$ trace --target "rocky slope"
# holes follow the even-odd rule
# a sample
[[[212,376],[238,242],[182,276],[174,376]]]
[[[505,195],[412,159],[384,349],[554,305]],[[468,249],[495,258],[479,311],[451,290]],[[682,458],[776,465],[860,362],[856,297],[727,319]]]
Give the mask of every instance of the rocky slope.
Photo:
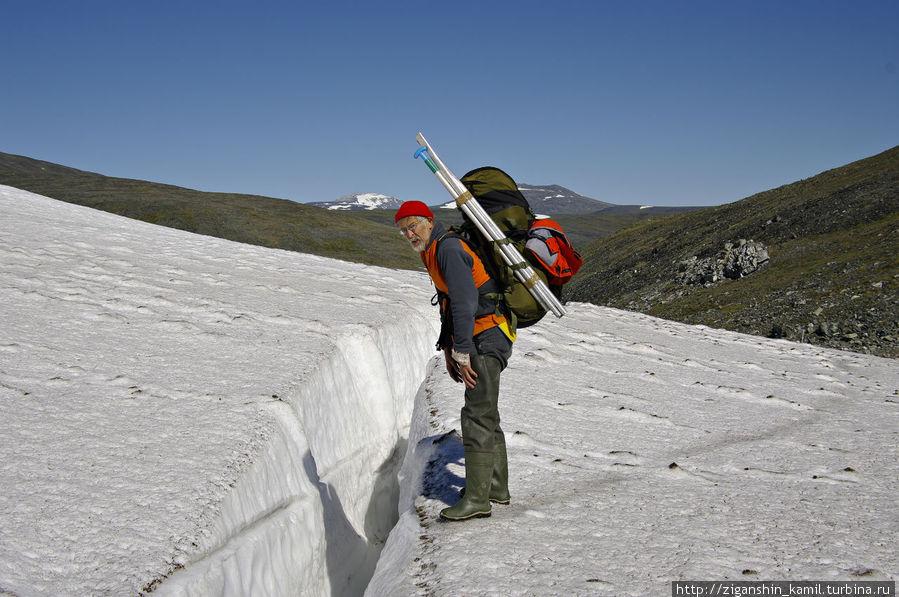
[[[892,357],[899,357],[899,309],[897,305],[899,276],[899,146],[877,155],[734,203],[673,216],[648,220],[591,244],[584,252],[586,264],[567,292],[567,298],[639,311],[675,320]],[[768,254],[768,260],[759,260],[757,271],[731,277],[713,275],[728,243],[738,245],[741,241],[758,243]],[[691,264],[711,267],[703,270],[689,274]]]

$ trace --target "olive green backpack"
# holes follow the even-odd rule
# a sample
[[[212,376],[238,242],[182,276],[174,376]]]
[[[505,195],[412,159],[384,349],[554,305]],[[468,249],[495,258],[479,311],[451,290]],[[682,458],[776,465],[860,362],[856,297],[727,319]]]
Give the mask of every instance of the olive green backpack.
[[[532,266],[535,272],[543,281],[547,283],[547,276],[541,264],[534,261],[530,252],[525,250],[529,228],[536,218],[526,198],[521,194],[515,181],[503,171],[493,167],[482,167],[469,172],[461,178],[462,182],[507,237],[505,241],[490,241],[482,235],[473,222],[466,217],[462,225],[452,227],[451,231],[466,241],[481,259],[492,278],[497,281],[503,290],[503,301],[507,309],[506,315],[510,320],[511,332],[535,324],[546,314],[545,310],[516,276],[513,268],[503,261],[498,244],[509,241]],[[561,294],[561,285],[547,284],[557,299]]]

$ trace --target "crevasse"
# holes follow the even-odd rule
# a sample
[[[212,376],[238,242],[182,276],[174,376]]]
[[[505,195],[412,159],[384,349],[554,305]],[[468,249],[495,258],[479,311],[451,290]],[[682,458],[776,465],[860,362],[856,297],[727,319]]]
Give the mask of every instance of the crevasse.
[[[154,594],[188,596],[219,594],[270,595],[360,595],[374,572],[380,552],[397,518],[399,491],[397,472],[405,454],[415,396],[421,385],[431,348],[432,324],[417,313],[379,329],[358,325],[338,338],[332,352],[321,360],[316,370],[294,384],[289,393],[267,407],[278,422],[264,447],[228,494],[193,560],[157,586]]]

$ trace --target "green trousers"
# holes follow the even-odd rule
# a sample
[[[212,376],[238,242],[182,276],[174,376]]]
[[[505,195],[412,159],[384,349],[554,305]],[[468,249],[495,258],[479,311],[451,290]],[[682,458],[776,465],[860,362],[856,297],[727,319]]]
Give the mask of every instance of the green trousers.
[[[502,366],[499,360],[493,357],[478,354],[471,356],[471,366],[478,375],[476,386],[465,390],[465,403],[461,412],[461,421],[463,444],[466,452],[492,453],[497,443],[504,444],[504,435],[500,426],[500,418],[498,408],[498,400],[500,377]]]
[[[463,443],[465,454],[466,484],[462,498],[453,506],[442,510],[440,514],[442,518],[455,521],[491,515],[490,502],[509,503],[508,480],[504,436],[499,424],[498,401],[499,379],[503,364],[496,358],[479,354],[471,356],[471,366],[478,375],[475,388],[466,388],[465,403],[461,415]],[[502,462],[497,462],[497,448],[501,448]]]
[[[500,425],[498,402],[500,375],[511,355],[512,345],[499,328],[492,328],[474,337],[477,354],[471,355],[471,366],[477,375],[476,386],[465,390],[465,402],[461,412],[461,422],[466,471],[466,486],[462,497],[457,504],[441,511],[441,517],[450,520],[464,520],[491,515],[490,502],[508,504],[510,500],[508,488],[508,469],[504,435]]]

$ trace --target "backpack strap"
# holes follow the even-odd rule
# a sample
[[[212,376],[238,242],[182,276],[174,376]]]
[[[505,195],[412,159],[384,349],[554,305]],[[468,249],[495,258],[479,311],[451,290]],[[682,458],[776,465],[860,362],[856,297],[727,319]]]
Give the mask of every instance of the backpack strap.
[[[491,279],[478,288],[479,298],[475,317],[480,317],[491,314],[509,316],[505,303],[505,298],[496,276],[488,263],[478,254],[478,258],[482,263]],[[450,238],[455,238],[469,246],[477,255],[477,250],[461,235],[455,229],[451,228],[434,242],[438,245],[434,250],[439,251],[440,243]],[[443,293],[438,291],[437,300],[442,303],[442,298],[448,298]]]

